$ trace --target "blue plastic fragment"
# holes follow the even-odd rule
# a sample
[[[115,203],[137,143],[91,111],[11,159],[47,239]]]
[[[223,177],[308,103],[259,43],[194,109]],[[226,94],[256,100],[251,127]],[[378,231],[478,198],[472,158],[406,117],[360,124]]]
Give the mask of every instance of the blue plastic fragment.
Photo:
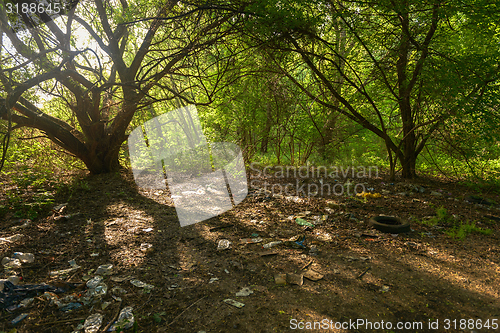
[[[11,325],[15,325],[26,318],[27,316],[28,318],[28,314],[26,313],[24,313],[20,315],[13,319],[11,323],[13,324]]]

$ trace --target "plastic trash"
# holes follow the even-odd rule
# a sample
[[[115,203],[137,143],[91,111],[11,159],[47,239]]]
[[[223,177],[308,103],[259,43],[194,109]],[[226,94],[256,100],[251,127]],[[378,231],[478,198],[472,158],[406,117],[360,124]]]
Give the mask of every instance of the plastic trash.
[[[233,306],[238,307],[236,308],[241,308],[245,306],[246,305],[242,303],[231,299],[225,299],[224,302]]]
[[[87,281],[86,286],[91,289],[93,289],[97,287],[101,282],[103,279],[103,277],[98,275],[91,279],[92,280]]]
[[[84,332],[87,333],[97,333],[102,323],[103,315],[98,313],[90,315],[85,321],[84,326]]]
[[[20,224],[22,225],[19,225],[11,227],[11,231],[12,230],[22,229],[27,227],[31,225],[32,221],[28,219],[22,219],[15,221],[15,223]]]
[[[142,252],[146,252],[146,253],[154,251],[153,250],[153,245],[149,243],[143,243],[140,245],[140,249]]]
[[[273,247],[282,243],[282,241],[274,241],[263,245],[264,250],[265,249],[268,249]]]
[[[124,289],[120,287],[116,286],[111,289],[111,292],[116,295],[123,295],[127,293],[127,290]]]
[[[240,239],[240,243],[245,244],[255,243],[259,243],[263,241],[264,240],[260,237],[256,237],[258,238],[248,238]]]
[[[9,269],[20,268],[21,266],[21,261],[18,259],[8,257],[4,257],[1,262],[4,267],[4,268]]]
[[[66,313],[79,308],[83,305],[81,303],[73,302],[72,302],[60,308],[61,311],[66,312]]]
[[[100,282],[98,285],[93,288],[88,289],[86,295],[86,296],[91,297],[98,297],[106,295],[108,287],[107,286],[104,282]]]
[[[11,325],[15,325],[26,318],[27,316],[28,318],[28,314],[26,313],[22,313],[24,314],[21,314],[14,319],[13,319],[11,323],[13,324]]]
[[[116,331],[119,327],[119,329],[124,330],[130,328],[134,325],[134,322],[133,307],[129,306],[122,309],[116,322],[110,327],[109,331]]]
[[[306,247],[304,244],[305,240],[305,236],[303,234],[302,236],[298,235],[300,236],[295,236],[291,238],[287,241],[285,243],[287,246],[298,249],[305,249]]]
[[[75,260],[74,259],[69,261],[68,262],[72,268],[80,268],[79,264],[78,266]]]
[[[133,279],[134,280],[130,280],[131,284],[135,286],[140,288],[144,288],[145,291],[148,292],[154,289],[154,285],[148,284],[143,282],[139,280]]]
[[[8,237],[6,237],[0,238],[0,245],[3,244],[15,242],[20,240],[24,237],[23,236],[22,234],[15,234],[15,235]]]
[[[244,288],[243,288],[239,291],[236,293],[237,298],[238,297],[245,297],[250,295],[254,293],[253,292],[250,288],[246,287]]]
[[[18,285],[18,284],[20,281],[21,280],[20,277],[16,276],[11,276],[6,279],[0,279],[0,292],[3,291],[5,282],[8,281],[12,283],[14,285]]]
[[[72,272],[80,268],[80,266],[76,267],[67,269],[64,269],[56,271],[52,271],[50,272],[50,276],[55,277],[53,276],[58,276],[70,274]]]
[[[15,252],[13,257],[16,259],[18,259],[22,262],[20,263],[33,263],[35,258],[34,255],[35,254],[29,253]]]
[[[95,273],[97,275],[107,275],[111,274],[113,266],[112,264],[106,264],[99,266]]]
[[[223,240],[219,240],[217,248],[217,250],[225,250],[230,248],[231,244],[231,242],[230,241],[226,239],[221,239]]]

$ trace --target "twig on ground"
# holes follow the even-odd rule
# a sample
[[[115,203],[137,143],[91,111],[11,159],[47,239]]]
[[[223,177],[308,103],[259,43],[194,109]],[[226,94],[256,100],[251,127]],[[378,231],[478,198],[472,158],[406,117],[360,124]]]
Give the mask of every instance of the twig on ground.
[[[368,267],[368,268],[359,275],[358,275],[356,279],[361,279],[371,268],[372,267]]]
[[[203,299],[207,297],[208,296],[205,296],[199,299],[188,307],[183,311],[176,317],[166,326],[168,326],[172,325],[177,319],[189,309],[197,303]]]
[[[303,270],[310,266],[314,261],[315,260],[310,260],[310,262],[306,264],[306,265],[301,268],[301,270]]]
[[[118,306],[118,310],[117,312],[113,318],[101,331],[102,332],[106,332],[110,327],[117,319],[121,310],[121,307],[122,301],[119,301]]]

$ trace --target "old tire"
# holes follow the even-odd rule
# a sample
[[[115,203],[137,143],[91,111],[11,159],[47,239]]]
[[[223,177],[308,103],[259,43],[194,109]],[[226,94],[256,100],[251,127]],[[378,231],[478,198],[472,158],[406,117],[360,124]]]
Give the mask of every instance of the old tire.
[[[403,223],[402,220],[396,217],[384,216],[378,216],[372,217],[369,221],[369,225],[378,230],[386,233],[397,234],[401,233],[410,232],[410,227],[409,223]]]

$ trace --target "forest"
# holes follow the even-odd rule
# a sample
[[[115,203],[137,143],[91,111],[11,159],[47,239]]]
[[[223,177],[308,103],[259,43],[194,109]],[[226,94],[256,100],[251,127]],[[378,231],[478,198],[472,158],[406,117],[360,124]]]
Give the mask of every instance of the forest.
[[[490,0],[312,0],[179,0],[0,0],[0,204],[0,332],[104,332],[108,330],[142,332],[286,332],[297,329],[343,332],[458,331],[495,331],[498,327],[500,211],[500,4]]]

